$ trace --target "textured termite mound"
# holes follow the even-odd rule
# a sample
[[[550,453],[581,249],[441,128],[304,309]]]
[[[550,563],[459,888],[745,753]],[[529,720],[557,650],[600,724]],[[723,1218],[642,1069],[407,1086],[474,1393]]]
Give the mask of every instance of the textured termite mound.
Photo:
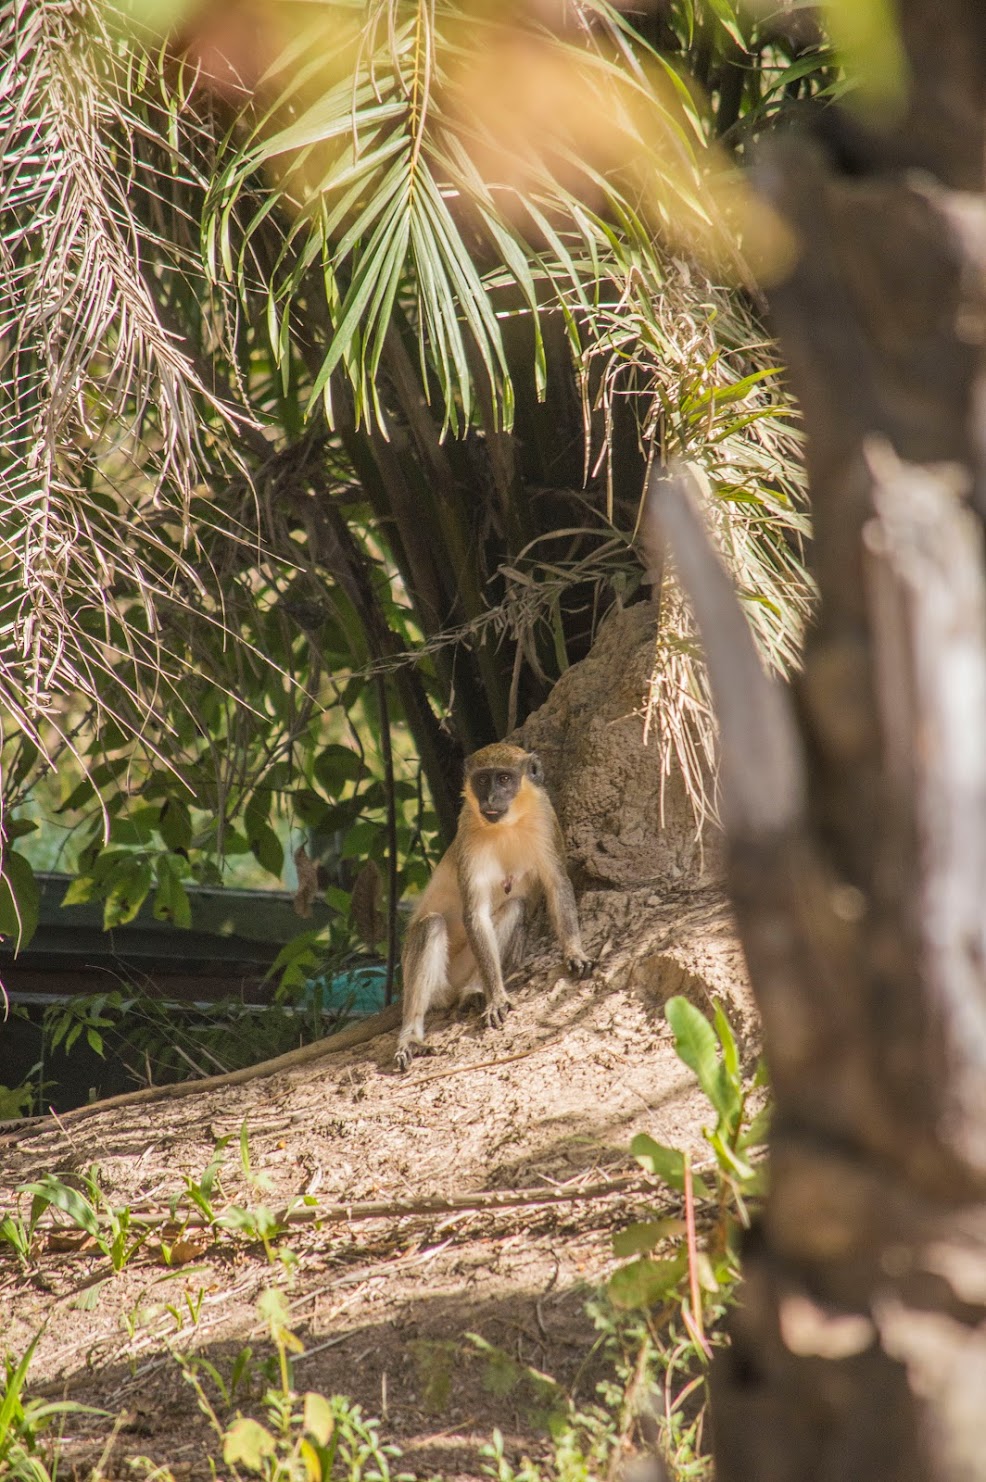
[[[722,867],[719,829],[708,820],[701,829],[674,755],[667,766],[654,720],[647,734],[644,715],[655,662],[656,621],[649,603],[623,609],[614,609],[606,618],[590,654],[563,674],[545,705],[527,720],[515,739],[541,754],[550,790],[565,833],[570,867],[577,885],[627,888],[647,883],[680,886],[705,884],[718,878]]]

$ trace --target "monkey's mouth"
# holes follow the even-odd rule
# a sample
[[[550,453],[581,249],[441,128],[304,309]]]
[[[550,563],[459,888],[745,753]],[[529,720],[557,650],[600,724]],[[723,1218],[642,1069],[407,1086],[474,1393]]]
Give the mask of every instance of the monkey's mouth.
[[[495,810],[481,809],[482,816],[488,822],[492,824],[501,821],[505,814],[505,810]]]

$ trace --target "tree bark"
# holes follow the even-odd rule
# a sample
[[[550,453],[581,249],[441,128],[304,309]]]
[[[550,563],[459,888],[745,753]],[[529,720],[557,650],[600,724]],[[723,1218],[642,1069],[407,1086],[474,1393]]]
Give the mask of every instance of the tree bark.
[[[883,132],[828,117],[820,142],[784,140],[764,161],[760,175],[800,242],[796,267],[769,296],[807,428],[820,607],[793,704],[750,665],[749,642],[677,479],[657,490],[656,519],[696,604],[719,710],[732,895],[763,1022],[776,1100],[770,1198],[745,1250],[743,1287],[728,1349],[713,1367],[713,1408],[718,1482],[918,1482],[986,1478],[986,901],[986,375],[986,200],[986,9],[976,0],[899,0],[899,20],[913,78],[906,115]]]

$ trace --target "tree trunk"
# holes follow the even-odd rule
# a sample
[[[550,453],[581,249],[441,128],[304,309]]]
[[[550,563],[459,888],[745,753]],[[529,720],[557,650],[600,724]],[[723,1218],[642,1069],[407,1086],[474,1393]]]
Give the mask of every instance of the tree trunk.
[[[986,513],[986,200],[986,7],[978,0],[898,0],[901,32],[913,74],[907,114],[883,134],[828,117],[822,143],[786,141],[766,158],[761,176],[799,239],[799,261],[770,299],[807,426],[820,608],[795,706],[760,675],[731,597],[675,479],[656,492],[657,521],[677,560],[703,630],[720,717],[731,888],[764,1028],[776,1099],[770,1198],[747,1247],[731,1345],[713,1369],[713,1406],[718,1482],[908,1482],[986,1478],[986,567],[982,524]]]

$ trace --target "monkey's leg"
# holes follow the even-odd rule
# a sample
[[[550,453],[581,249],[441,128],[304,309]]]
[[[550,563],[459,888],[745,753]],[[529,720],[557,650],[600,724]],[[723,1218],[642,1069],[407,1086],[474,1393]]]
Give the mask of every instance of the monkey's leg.
[[[523,898],[516,898],[507,902],[494,922],[496,932],[502,971],[505,978],[519,966],[525,956],[527,941],[528,915],[527,901]]]
[[[490,923],[489,938],[482,940],[479,951],[469,938],[477,964],[477,969],[463,986],[460,999],[481,992],[485,1000],[485,1015],[488,1026],[496,1028],[502,1027],[510,1004],[503,985],[503,976],[511,971],[521,960],[526,942],[526,903],[522,897],[507,901]]]
[[[423,1044],[425,1037],[425,1016],[430,1008],[447,1006],[449,995],[448,968],[448,929],[444,917],[435,912],[423,917],[410,928],[406,937],[402,959],[403,992],[402,1021],[395,1058],[396,1067],[404,1072],[410,1064],[414,1044]]]

